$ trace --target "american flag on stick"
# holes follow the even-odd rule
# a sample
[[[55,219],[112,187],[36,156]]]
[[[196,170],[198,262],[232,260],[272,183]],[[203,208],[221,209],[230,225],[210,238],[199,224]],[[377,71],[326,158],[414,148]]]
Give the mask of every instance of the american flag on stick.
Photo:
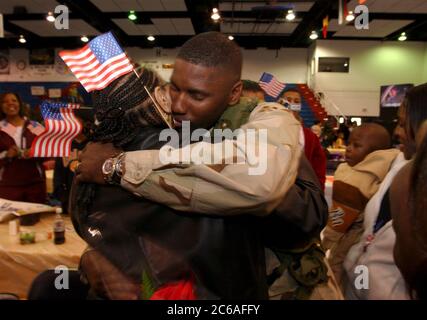
[[[268,73],[264,72],[261,77],[259,81],[259,86],[263,89],[265,93],[274,98],[277,98],[286,86],[286,84],[280,82],[272,75]]]
[[[30,156],[35,157],[66,157],[70,155],[71,149],[71,141],[81,132],[82,128],[80,123],[74,115],[73,110],[80,108],[80,104],[64,103],[48,102],[44,101],[41,106],[41,111],[45,124],[45,128],[44,132],[37,136],[34,140],[31,147]]]
[[[108,86],[112,81],[129,72],[133,71],[133,66],[123,50],[111,32],[108,32],[97,37],[90,41],[87,45],[80,49],[71,51],[60,51],[59,55],[74,74],[88,93],[95,90],[100,90]]]

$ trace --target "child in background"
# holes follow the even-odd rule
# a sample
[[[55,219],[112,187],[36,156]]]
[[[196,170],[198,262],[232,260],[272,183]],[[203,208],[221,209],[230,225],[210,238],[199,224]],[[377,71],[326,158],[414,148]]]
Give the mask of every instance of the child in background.
[[[337,149],[341,149],[346,148],[345,142],[344,139],[344,135],[341,131],[339,134],[338,132],[338,136],[337,138],[333,144],[333,148]]]
[[[375,194],[388,171],[393,161],[399,152],[397,149],[390,149],[391,141],[390,135],[383,126],[373,123],[367,123],[356,128],[351,132],[348,145],[346,149],[346,163],[341,164],[335,172],[333,190],[333,204],[329,212],[329,219],[328,224],[324,231],[322,242],[325,248],[330,250],[328,260],[338,283],[341,283],[342,269],[342,264],[351,246],[357,242],[363,232],[363,211],[370,198]]]

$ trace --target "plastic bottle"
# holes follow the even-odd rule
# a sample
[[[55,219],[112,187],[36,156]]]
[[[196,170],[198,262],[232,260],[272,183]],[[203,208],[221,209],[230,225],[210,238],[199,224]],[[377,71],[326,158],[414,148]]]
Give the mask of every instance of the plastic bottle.
[[[53,230],[54,236],[54,243],[57,244],[63,244],[65,241],[65,223],[61,215],[62,211],[62,209],[60,208],[56,208],[56,216],[54,222]]]

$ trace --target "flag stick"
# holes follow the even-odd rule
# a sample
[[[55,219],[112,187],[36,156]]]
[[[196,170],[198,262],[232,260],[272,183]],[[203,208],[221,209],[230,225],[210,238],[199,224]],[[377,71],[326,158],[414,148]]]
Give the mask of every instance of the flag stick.
[[[168,126],[170,129],[174,129],[172,127],[164,116],[163,113],[163,111],[160,106],[159,107],[156,101],[152,96],[146,86],[144,86],[144,88],[152,101],[153,102],[155,107],[162,118]]]

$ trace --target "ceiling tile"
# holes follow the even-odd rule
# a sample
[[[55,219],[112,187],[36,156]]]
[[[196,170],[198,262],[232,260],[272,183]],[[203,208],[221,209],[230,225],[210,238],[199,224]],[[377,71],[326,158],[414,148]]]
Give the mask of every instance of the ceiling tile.
[[[154,0],[156,1],[150,0],[137,0],[139,3],[142,9],[142,11],[165,11],[165,10],[161,1],[159,0]]]
[[[150,24],[136,24],[127,19],[113,19],[113,22],[117,24],[125,33],[131,36],[157,35],[161,34],[160,33],[155,26],[156,25]]]
[[[173,19],[170,19],[170,20],[175,27],[179,35],[194,35],[195,33],[191,20],[192,19],[186,18],[177,18]]]
[[[179,34],[174,25],[171,21],[171,19],[165,18],[159,18],[153,19],[155,18],[151,19],[151,20],[155,26],[159,31],[161,35],[175,35]]]
[[[286,6],[292,8],[297,12],[305,12],[309,11],[314,4],[315,3],[311,1],[303,2],[298,2],[294,3],[287,1],[277,1],[277,6]],[[261,6],[265,6],[267,3],[260,1],[258,2],[234,2],[234,10],[239,11],[251,11],[253,7]],[[233,11],[233,4],[230,0],[229,2],[221,2],[219,5],[219,11]]]
[[[159,0],[162,2],[164,10],[169,11],[187,11],[187,8],[184,0]]]
[[[347,25],[335,33],[333,37],[367,37],[380,38],[385,37],[394,32],[400,29],[413,22],[413,20],[385,20],[375,19],[369,23],[369,30],[358,30],[352,25]]]
[[[101,33],[95,29],[83,20],[77,19],[70,19],[69,24],[69,29],[65,29],[59,30],[55,28],[53,23],[50,23],[45,20],[28,20],[10,21],[13,23],[23,28],[40,36],[47,37],[55,37],[78,36],[85,35],[89,36],[98,35]]]
[[[120,11],[120,7],[118,6],[114,0],[91,0],[91,1],[94,5],[98,7],[98,9],[104,12],[116,12]]]

